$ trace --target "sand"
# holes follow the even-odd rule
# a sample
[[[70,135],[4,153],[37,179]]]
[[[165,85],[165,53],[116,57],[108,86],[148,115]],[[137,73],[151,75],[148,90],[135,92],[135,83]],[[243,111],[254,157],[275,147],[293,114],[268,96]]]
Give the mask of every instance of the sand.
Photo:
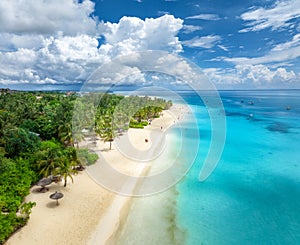
[[[131,197],[128,197],[116,194],[99,185],[90,174],[99,162],[74,177],[74,184],[69,180],[67,187],[63,187],[63,183],[53,184],[49,186],[50,190],[45,193],[41,193],[37,192],[38,186],[32,187],[30,195],[26,196],[26,201],[36,202],[36,206],[32,210],[29,223],[13,235],[6,243],[7,245],[64,244],[113,244],[114,237],[120,226],[124,225],[125,220],[131,203]],[[146,175],[151,167],[146,161],[137,161],[131,158],[135,156],[134,148],[132,154],[128,156],[128,149],[122,149],[118,148],[127,136],[130,141],[132,146],[147,159],[154,154],[158,154],[163,147],[160,140],[166,130],[179,120],[185,118],[188,108],[182,105],[174,105],[171,109],[163,112],[163,116],[152,121],[151,125],[143,129],[129,129],[125,135],[118,138],[112,145],[112,150],[107,150],[109,143],[104,143],[101,141],[97,141],[97,145],[92,149],[96,152],[116,169],[121,172],[133,176],[141,176]],[[50,199],[49,195],[56,191],[64,192],[64,197],[59,202],[58,207],[55,201]],[[118,180],[121,186],[126,186],[126,192],[133,191],[137,184],[136,182],[125,183],[126,180]],[[148,138],[148,142],[144,141]]]

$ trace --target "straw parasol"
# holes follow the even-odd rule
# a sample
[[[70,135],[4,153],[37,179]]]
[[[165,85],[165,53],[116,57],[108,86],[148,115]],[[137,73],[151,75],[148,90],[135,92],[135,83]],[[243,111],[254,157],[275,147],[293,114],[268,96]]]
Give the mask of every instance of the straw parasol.
[[[57,204],[56,202],[56,205],[59,205],[58,200],[59,199],[60,199],[64,196],[63,193],[60,193],[56,191],[56,192],[50,195],[49,197],[52,199],[56,200]]]
[[[42,178],[42,179],[38,181],[37,185],[42,187],[41,188],[40,190],[39,188],[39,192],[45,192],[49,190],[49,188],[45,187],[48,185],[52,183],[52,179],[50,177],[48,178]]]

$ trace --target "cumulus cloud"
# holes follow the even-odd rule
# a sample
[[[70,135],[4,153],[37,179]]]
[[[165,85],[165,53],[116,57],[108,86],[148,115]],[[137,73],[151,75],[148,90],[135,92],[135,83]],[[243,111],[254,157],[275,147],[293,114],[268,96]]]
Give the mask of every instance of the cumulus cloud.
[[[278,82],[288,82],[292,81],[296,79],[296,75],[293,71],[289,72],[284,68],[278,68],[275,70],[271,70],[267,67],[263,65],[254,65],[256,66],[250,65],[239,65],[237,66],[236,67],[238,76],[241,77],[241,82],[250,84],[252,83],[259,86],[263,85],[267,86],[266,85],[271,83],[278,84]]]
[[[250,89],[261,88],[290,88],[294,86],[299,86],[299,75],[295,74],[294,71],[288,71],[284,68],[280,67],[276,69],[271,69],[264,65],[238,65],[233,68],[227,69],[214,68],[210,68],[204,69],[204,73],[208,76],[211,81],[215,83],[218,87],[222,88],[226,88],[230,87]]]
[[[235,69],[215,68],[207,68],[203,69],[204,74],[215,84],[219,87],[222,88],[222,85],[227,86],[232,86],[239,85],[240,83],[239,77],[236,76],[236,71]]]
[[[288,1],[277,1],[273,7],[269,8],[265,8],[263,7],[252,9],[244,13],[240,16],[243,21],[247,21],[246,26],[249,26],[239,31],[241,32],[260,31],[267,28],[271,28],[272,30],[276,30],[284,28],[293,27],[295,19],[300,17],[300,0],[290,0]]]
[[[0,33],[0,50],[3,51],[9,51],[16,50],[20,48],[34,49],[36,50],[42,47],[43,47],[43,42],[44,38],[42,35],[24,34],[20,35],[12,33]]]
[[[164,50],[172,52],[181,52],[182,48],[181,44],[177,36],[178,31],[182,28],[182,20],[177,19],[170,15],[166,15],[159,18],[142,20],[134,17],[124,17],[117,23],[101,23],[98,30],[104,37],[105,41],[100,47],[96,35],[87,34],[83,33],[74,35],[66,35],[64,32],[56,31],[56,35],[46,35],[29,33],[21,34],[10,33],[8,32],[0,33],[0,60],[1,64],[0,75],[0,83],[5,84],[13,83],[34,84],[43,84],[47,83],[66,84],[82,83],[89,75],[101,65],[120,55],[124,55],[133,52],[151,49]]]
[[[132,51],[149,50],[163,50],[173,52],[182,52],[182,46],[177,36],[178,32],[183,26],[183,22],[182,20],[171,15],[165,15],[156,19],[152,18],[146,18],[144,21],[136,17],[122,17],[118,23],[103,23],[101,27],[102,28],[107,44],[113,46],[113,51],[119,54],[127,54]]]
[[[175,54],[170,54],[166,52],[158,51],[146,51],[144,52],[139,52],[124,56],[118,57],[110,62],[101,67],[91,76],[82,89],[84,91],[91,91],[100,84],[106,85],[109,89],[111,85],[118,86],[126,84],[133,84],[138,87],[148,85],[163,87],[169,89],[174,86],[175,89],[188,89],[192,87],[197,90],[206,89],[214,90],[214,86],[208,82],[207,78],[196,65]],[[134,80],[128,81],[129,76],[135,75]]]
[[[90,0],[79,1],[73,0],[47,0],[43,1],[27,0],[2,0],[0,4],[0,86],[26,84],[32,85],[81,84],[100,66],[112,60],[118,56],[146,50],[161,50],[173,53],[179,53],[183,51],[183,45],[187,47],[208,49],[216,46],[225,51],[229,49],[221,44],[222,37],[216,35],[200,36],[181,42],[178,37],[178,32],[190,33],[203,29],[199,26],[184,25],[183,20],[167,14],[157,18],[150,18],[142,19],[135,17],[123,17],[116,23],[100,22],[92,16],[94,9],[94,3]],[[298,33],[288,42],[275,45],[266,56],[252,58],[244,57],[222,58],[223,61],[231,62],[236,65],[234,69],[207,69],[206,73],[212,77],[212,81],[221,84],[258,84],[263,83],[273,85],[281,81],[290,83],[300,76],[279,66],[271,68],[260,64],[275,62],[283,64],[300,56],[300,37]],[[112,78],[107,75],[105,83],[109,84],[121,79],[127,84],[146,83],[145,76],[140,72],[141,66],[148,67],[152,60],[142,60],[138,54],[126,57],[131,60],[132,67],[118,70]],[[169,57],[158,57],[157,66],[165,67],[163,72],[169,72],[188,81],[196,81],[188,75],[191,73],[191,67],[189,63]],[[186,19],[219,20],[219,16],[212,14],[201,14],[188,17]],[[292,17],[297,18],[294,10],[284,17],[280,16],[279,22],[289,25],[292,21]],[[259,28],[259,23],[255,23],[245,12],[244,19],[250,21],[248,28]],[[266,21],[271,28],[277,28],[273,19],[268,18],[268,11]],[[282,3],[277,3],[274,8],[278,8],[289,7]],[[98,41],[99,37],[103,37],[100,45]],[[294,5],[296,1],[291,1]],[[154,76],[152,80],[156,81]]]
[[[74,37],[63,37],[57,38],[51,37],[43,39],[43,47],[37,50],[25,48],[19,48],[17,51],[5,52],[0,53],[0,60],[3,69],[0,70],[0,82],[11,80],[20,80],[20,83],[26,83],[25,81],[38,84],[51,79],[57,83],[75,83],[82,80],[86,76],[102,62],[104,62],[106,57],[97,48],[98,43],[97,40],[86,35],[82,35]],[[28,76],[25,74],[32,74],[35,76]],[[23,74],[26,71],[30,71],[30,73]]]
[[[191,19],[206,20],[214,20],[212,21],[220,20],[220,17],[218,15],[214,14],[198,14],[200,15],[189,16],[185,18],[187,19]]]
[[[65,1],[58,0],[36,1],[31,0],[27,1],[23,0],[2,0],[0,3],[0,10],[1,14],[0,21],[0,32],[9,32],[17,34],[31,33],[40,34],[54,34],[58,31],[68,35],[75,35],[79,33],[84,33],[95,34],[97,22],[92,18],[90,16],[94,9],[94,3],[89,0],[85,0],[81,3],[71,0],[63,0]]]
[[[217,35],[207,35],[209,36],[197,37],[196,37],[190,40],[185,41],[181,42],[184,43],[182,44],[188,47],[195,47],[204,48],[208,49],[214,47],[221,39],[221,37]]]

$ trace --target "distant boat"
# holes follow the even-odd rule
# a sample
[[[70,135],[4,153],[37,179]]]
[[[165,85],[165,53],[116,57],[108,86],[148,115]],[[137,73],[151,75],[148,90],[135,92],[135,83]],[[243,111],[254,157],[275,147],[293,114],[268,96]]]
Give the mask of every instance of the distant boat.
[[[250,113],[247,119],[249,120],[253,118],[254,115],[251,113]]]
[[[286,110],[290,110],[292,108],[288,105],[286,108]]]

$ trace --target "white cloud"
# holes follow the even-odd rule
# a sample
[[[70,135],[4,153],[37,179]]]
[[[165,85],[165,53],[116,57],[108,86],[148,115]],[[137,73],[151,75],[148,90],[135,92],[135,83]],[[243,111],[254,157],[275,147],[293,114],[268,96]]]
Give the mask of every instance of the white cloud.
[[[186,17],[186,19],[191,19],[206,20],[214,20],[212,21],[220,20],[220,17],[218,15],[214,14],[201,14],[197,15]]]
[[[229,51],[229,49],[223,45],[217,45],[219,48],[227,52]]]
[[[57,0],[38,1],[30,0],[26,1],[24,0],[2,0],[0,3],[0,10],[1,14],[0,23],[0,32],[11,32],[17,34],[29,33],[42,34],[56,34],[57,30],[69,35],[75,35],[79,33],[83,33],[96,34],[96,21],[88,16],[94,11],[94,3],[89,0],[86,0],[81,3],[71,0],[63,0],[65,1]]]
[[[181,42],[183,43],[183,45],[194,48],[197,47],[205,48],[208,49],[214,47],[221,39],[221,37],[217,35],[207,35],[209,36],[197,37],[196,37],[190,40],[185,41]]]
[[[42,47],[44,38],[42,35],[24,34],[20,35],[11,33],[0,33],[0,50],[5,51],[18,50],[16,49],[23,48],[34,49],[36,50]]]
[[[190,25],[184,25],[181,31],[184,33],[188,34],[196,31],[204,29],[200,26]]]
[[[124,17],[117,23],[101,23],[99,31],[105,38],[105,42],[99,49],[98,44],[97,36],[88,34],[66,35],[58,31],[56,35],[29,34],[0,33],[0,61],[1,65],[0,74],[0,84],[6,84],[12,83],[37,84],[53,83],[62,84],[79,83],[83,81],[96,69],[101,65],[115,57],[133,52],[151,49],[162,50],[173,52],[179,52],[183,49],[177,35],[178,31],[182,28],[183,21],[170,15],[166,15],[159,18],[142,20],[138,18],[130,17]]]
[[[296,34],[291,41],[284,43],[276,45],[273,49],[272,47],[272,51],[280,51],[287,50],[294,47],[300,46],[300,34]]]
[[[295,73],[293,71],[289,72],[284,68],[278,68],[275,70],[271,70],[267,67],[263,65],[254,65],[256,66],[250,65],[239,65],[237,66],[236,67],[238,76],[241,78],[241,82],[244,83],[252,83],[260,86],[262,85],[266,85],[270,83],[287,82],[288,82],[295,79],[296,77]]]
[[[181,57],[176,55],[158,51],[148,51],[146,52],[140,52],[121,57],[114,59],[109,63],[98,69],[92,76],[85,85],[84,90],[89,90],[98,84],[104,84],[111,85],[111,83],[118,85],[117,82],[122,81],[122,83],[120,84],[129,83],[124,77],[141,72],[146,75],[146,80],[138,79],[134,80],[135,85],[147,85],[151,84],[156,86],[170,88],[170,85],[175,86],[174,88],[182,88],[186,89],[190,86],[192,86],[196,89],[213,89],[212,84],[208,83],[207,77],[203,75],[198,67]]]
[[[300,57],[300,46],[298,46],[288,50],[278,51],[275,52],[271,51],[266,55],[264,56],[252,58],[244,57],[227,58],[223,58],[224,61],[231,62],[235,64],[250,64],[254,65],[259,64],[266,64],[280,62],[290,61],[294,60],[299,57]]]
[[[235,85],[239,85],[240,83],[239,77],[236,76],[236,70],[232,69],[211,68],[210,68],[205,68],[207,69],[203,69],[204,74],[209,78],[211,82],[222,88],[221,86],[223,85],[224,87],[229,86]]]
[[[292,71],[288,71],[284,68],[280,67],[276,69],[270,69],[266,66],[262,65],[238,65],[231,69],[210,68],[204,69],[204,73],[208,76],[210,80],[216,84],[220,88],[226,88],[230,87],[250,89],[261,88],[290,88],[299,86],[299,75],[297,75]]]
[[[167,11],[158,11],[158,15],[161,15],[159,16],[164,15],[169,15],[171,14]]]
[[[291,41],[286,42],[284,43],[278,44],[269,51],[266,55],[258,57],[251,58],[245,57],[223,58],[224,61],[231,62],[235,64],[250,64],[254,65],[259,64],[278,63],[290,61],[294,60],[300,57],[300,34],[296,34]]]
[[[133,67],[125,66],[121,64],[114,62],[107,66],[106,64],[105,69],[101,69],[101,73],[100,75],[98,71],[90,78],[89,83],[90,84],[98,84],[111,86],[113,84],[142,84],[146,82],[144,76],[141,72],[137,67]],[[100,76],[102,80],[97,80],[99,79]]]
[[[86,35],[81,35],[74,37],[64,37],[56,38],[52,37],[43,39],[43,47],[37,50],[20,48],[16,51],[6,52],[0,53],[0,60],[2,69],[0,71],[0,82],[11,80],[18,80],[22,83],[40,84],[49,81],[56,81],[56,83],[75,83],[83,79],[91,72],[102,62],[104,62],[106,57],[105,54],[101,54],[97,48],[97,40]]]
[[[136,17],[122,17],[118,23],[112,23],[108,22],[101,25],[106,40],[108,44],[113,46],[112,51],[117,53],[112,56],[126,54],[133,51],[148,50],[163,50],[173,52],[182,52],[182,46],[177,36],[177,34],[183,26],[183,21],[171,15],[165,15],[156,19],[152,18],[146,18],[144,21]]]
[[[261,7],[256,9],[252,9],[244,13],[240,16],[243,21],[248,21],[247,25],[248,27],[244,29],[240,30],[240,32],[259,31],[267,28],[271,28],[273,30],[277,30],[283,28],[293,27],[293,20],[300,17],[300,0],[289,0],[287,1],[277,1],[272,8],[265,8]]]

